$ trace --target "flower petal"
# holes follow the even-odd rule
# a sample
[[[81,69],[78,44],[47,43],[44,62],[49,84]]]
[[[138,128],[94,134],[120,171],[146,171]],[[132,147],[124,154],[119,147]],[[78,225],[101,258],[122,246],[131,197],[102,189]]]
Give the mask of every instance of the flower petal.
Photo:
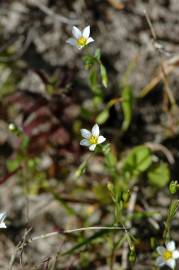
[[[0,212],[0,223],[3,222],[7,215],[6,212],[2,212],[1,214]]]
[[[176,263],[175,259],[171,259],[166,261],[166,265],[167,265],[172,269],[174,269],[176,265]]]
[[[73,26],[72,31],[72,33],[75,39],[79,39],[82,35],[81,30],[80,32],[80,28],[79,30],[76,26]]]
[[[179,251],[178,250],[174,250],[173,253],[173,257],[174,259],[178,259],[179,257]]]
[[[101,136],[99,136],[98,139],[98,144],[104,143],[103,142],[107,139],[105,137]]]
[[[77,43],[77,47],[80,51],[84,46],[79,46]]]
[[[87,39],[87,43],[85,44],[88,44],[95,41],[94,40],[92,37],[90,37]]]
[[[171,241],[166,244],[167,250],[172,251],[176,250],[175,249],[175,242],[173,241]]]
[[[0,224],[0,228],[7,228],[4,222],[3,222],[1,223]]]
[[[158,246],[157,249],[156,249],[159,254],[162,255],[163,253],[163,252],[167,249],[162,246]]]
[[[160,255],[156,260],[156,265],[160,267],[162,267],[165,263],[162,257]]]
[[[84,38],[88,39],[90,35],[90,26],[88,26],[84,28],[82,35]]]
[[[76,40],[73,38],[69,38],[66,42],[71,45],[76,47]]]
[[[99,128],[98,124],[95,124],[92,129],[92,135],[96,137],[98,137],[100,132],[99,133]]]
[[[96,144],[92,144],[89,148],[90,151],[94,151],[96,147]]]
[[[80,145],[85,146],[90,146],[90,144],[88,140],[86,139],[84,139],[80,141]]]
[[[92,135],[91,132],[86,129],[82,129],[80,130],[81,132],[82,137],[86,138],[84,139],[89,139],[91,136]]]

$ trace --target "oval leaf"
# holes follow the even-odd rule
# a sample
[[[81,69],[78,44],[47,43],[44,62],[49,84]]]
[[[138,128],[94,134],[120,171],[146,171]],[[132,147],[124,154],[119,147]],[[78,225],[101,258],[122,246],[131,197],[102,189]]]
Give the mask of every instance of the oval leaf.
[[[131,151],[130,152],[124,162],[124,166],[123,169],[125,174],[130,176],[131,177],[140,175],[140,174],[148,169],[152,162],[152,158],[150,149],[147,147],[142,145],[136,147]]]
[[[163,162],[160,163],[156,165],[152,166],[148,172],[148,175],[149,183],[154,186],[160,188],[165,187],[168,183],[170,179],[170,172],[169,168],[167,164]]]
[[[96,121],[98,124],[102,124],[106,122],[109,117],[109,113],[108,109],[106,109],[104,110],[98,114],[97,119],[96,117]]]

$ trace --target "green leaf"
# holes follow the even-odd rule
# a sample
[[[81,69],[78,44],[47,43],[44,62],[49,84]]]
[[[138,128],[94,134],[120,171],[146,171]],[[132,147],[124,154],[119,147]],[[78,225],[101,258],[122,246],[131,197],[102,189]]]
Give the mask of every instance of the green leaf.
[[[171,201],[168,211],[167,220],[165,224],[165,228],[164,232],[163,237],[167,243],[171,238],[171,230],[172,222],[176,214],[179,207],[179,200],[174,199],[174,200]]]
[[[105,156],[109,154],[111,150],[110,143],[105,143],[107,144],[102,145],[102,149],[103,153]]]
[[[82,108],[81,106],[81,110],[80,114],[82,118],[88,120],[88,122],[92,114],[91,110],[89,110],[83,106]]]
[[[129,153],[127,157],[124,162],[123,168],[124,174],[128,177],[134,177],[140,175],[140,174],[148,169],[152,162],[152,158],[150,149],[146,146],[141,145],[136,147],[132,150]]]
[[[16,156],[16,158],[15,159],[11,159],[7,160],[7,162],[6,165],[7,163],[7,168],[9,172],[13,172],[14,171],[21,165],[22,159],[20,156]]]
[[[96,117],[96,121],[98,124],[102,124],[106,122],[109,117],[109,111],[110,110],[106,109],[104,110],[98,114],[97,119]]]
[[[29,144],[29,138],[25,135],[23,135],[22,138],[20,146],[20,149],[24,152],[26,152],[27,149]]]
[[[94,93],[98,95],[99,94],[101,94],[101,90],[97,80],[97,71],[96,67],[94,67],[90,70],[89,79],[89,83],[91,88]]]
[[[127,86],[125,87],[124,88],[122,92],[122,107],[124,118],[122,126],[122,130],[125,131],[129,128],[132,118],[133,106],[133,93],[131,87]]]
[[[95,196],[97,199],[105,204],[111,203],[109,202],[111,201],[110,197],[106,184],[105,185],[99,184],[101,185],[96,185],[94,186],[92,192],[93,190],[93,194],[95,194]]]
[[[82,247],[87,246],[87,245],[92,243],[92,242],[106,234],[108,234],[111,232],[108,230],[101,230],[103,231],[99,231],[93,234],[92,236],[85,239],[80,242],[81,243],[76,244],[76,245],[65,252],[61,254],[64,255],[73,254],[74,252],[78,250]]]
[[[169,208],[168,214],[171,219],[173,219],[174,218],[179,207],[179,200],[173,200],[171,203],[170,207]]]
[[[94,107],[98,108],[99,106],[100,108],[103,101],[101,93],[100,95],[98,95],[100,94],[96,95],[95,95],[92,100],[93,102]]]
[[[170,179],[170,172],[169,168],[167,164],[163,162],[160,162],[159,164],[152,166],[148,172],[148,177],[150,184],[156,187],[161,188],[167,185]]]
[[[96,62],[96,60],[94,56],[90,55],[87,55],[83,57],[83,63],[86,70],[89,70]]]
[[[102,83],[105,88],[107,88],[108,84],[108,78],[106,69],[104,65],[102,64],[100,64],[100,71],[101,75]]]
[[[101,53],[100,49],[97,49],[95,53],[95,58],[98,60],[96,61],[100,61],[101,57]]]
[[[108,171],[109,174],[113,177],[118,176],[117,165],[117,158],[115,152],[111,149],[110,144],[104,144],[102,147],[102,151],[104,155],[104,161],[105,167]]]
[[[171,194],[175,194],[177,191],[179,187],[178,182],[179,181],[171,181],[170,185],[169,186],[169,190]]]
[[[105,162],[108,167],[109,168],[113,168],[114,169],[115,168],[116,170],[117,160],[115,153],[111,151],[110,153],[109,151],[109,154],[105,156]]]

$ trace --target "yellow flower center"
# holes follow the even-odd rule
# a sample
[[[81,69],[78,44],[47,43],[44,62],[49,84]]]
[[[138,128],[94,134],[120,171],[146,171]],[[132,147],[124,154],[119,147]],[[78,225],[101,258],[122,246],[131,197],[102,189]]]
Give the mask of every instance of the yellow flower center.
[[[163,259],[166,261],[172,258],[172,252],[167,250],[163,252]]]
[[[82,36],[83,37],[81,37],[77,40],[77,44],[80,46],[85,46],[87,43],[87,39],[86,38]]]
[[[90,144],[97,144],[98,139],[96,139],[98,138],[92,135],[89,139]]]

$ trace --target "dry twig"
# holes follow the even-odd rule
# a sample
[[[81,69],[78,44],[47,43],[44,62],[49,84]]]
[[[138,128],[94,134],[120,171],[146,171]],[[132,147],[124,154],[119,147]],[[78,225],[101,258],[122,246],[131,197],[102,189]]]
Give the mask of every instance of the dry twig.
[[[149,143],[145,143],[147,147],[148,147],[153,151],[161,151],[166,157],[168,161],[171,165],[174,164],[175,160],[173,154],[172,155],[171,151],[167,150],[169,149],[164,146],[165,145],[155,143],[147,142]]]
[[[9,264],[9,268],[7,269],[11,270],[13,269],[13,265],[15,260],[18,253],[19,252],[20,252],[20,256],[19,256],[21,268],[23,269],[22,264],[22,256],[25,245],[26,247],[27,238],[32,229],[31,227],[30,229],[26,230],[24,234],[23,238],[18,244],[16,247],[15,252],[12,254],[11,259]]]
[[[123,3],[119,2],[116,0],[107,0],[113,7],[119,10],[125,9],[123,8],[125,7]]]
[[[161,77],[163,79],[165,92],[172,107],[174,107],[176,104],[175,99],[171,90],[169,86],[167,75],[167,73],[165,69],[164,62],[162,55],[163,50],[164,51],[162,46],[157,40],[157,36],[155,30],[153,26],[150,18],[147,12],[144,9],[144,14],[145,16],[150,29],[153,41],[154,46],[156,50],[158,53],[159,59],[160,61]],[[155,77],[155,79],[151,85],[153,90],[154,85],[155,86],[157,81]],[[145,90],[141,91],[144,92],[144,91]],[[146,94],[146,89],[145,92]],[[140,95],[141,97],[141,94]]]
[[[36,7],[40,9],[42,12],[51,17],[55,20],[61,23],[72,25],[78,25],[80,23],[79,20],[66,18],[66,17],[59,14],[57,14],[49,8],[39,1],[29,0],[31,1],[27,0],[28,4]]]

